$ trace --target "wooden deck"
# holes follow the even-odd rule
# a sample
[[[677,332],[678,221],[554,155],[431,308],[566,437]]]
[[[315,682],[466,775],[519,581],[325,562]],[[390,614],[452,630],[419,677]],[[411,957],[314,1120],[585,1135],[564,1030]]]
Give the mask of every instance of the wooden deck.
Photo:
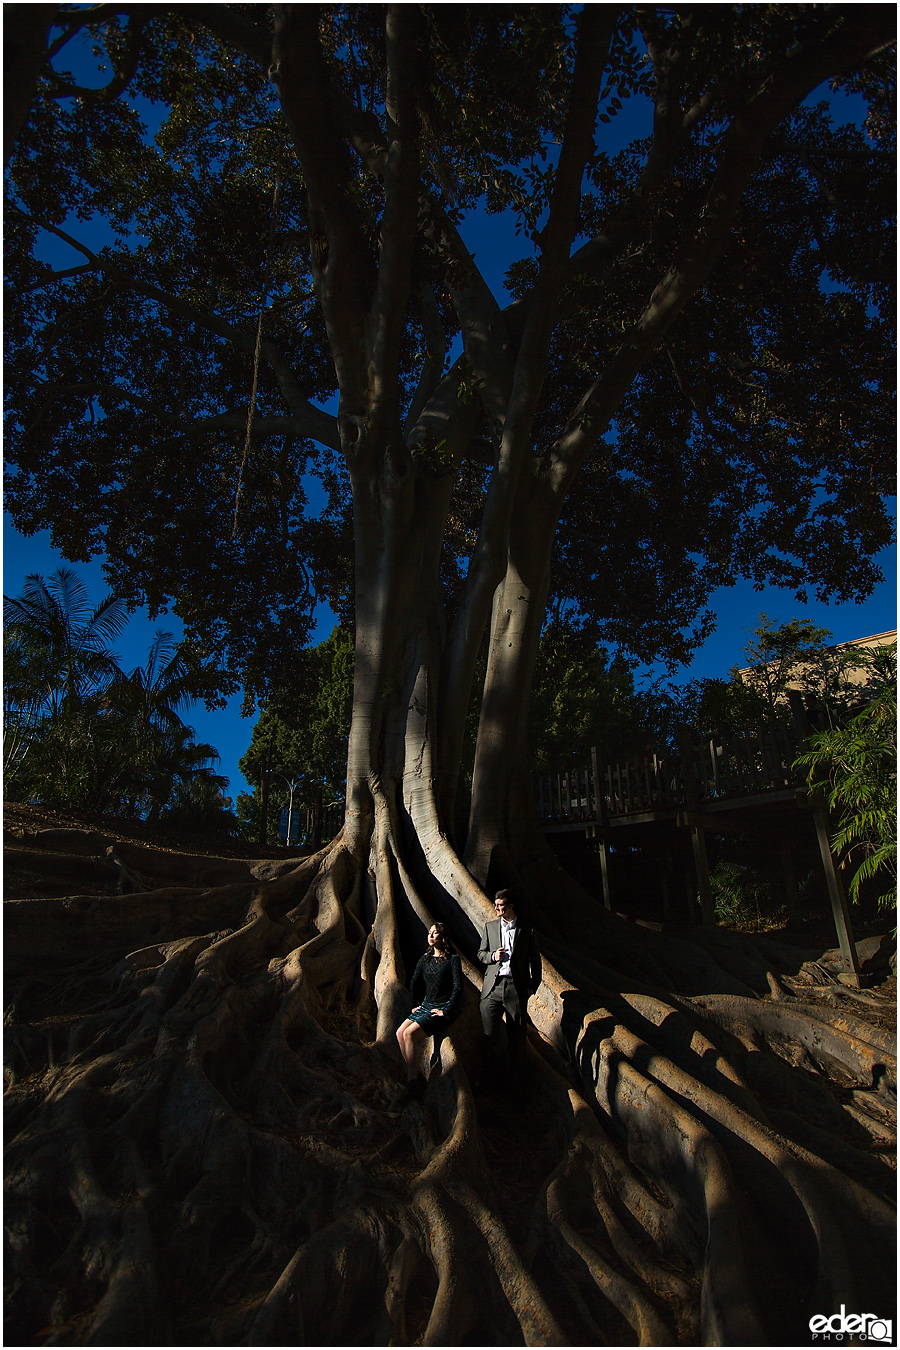
[[[800,708],[792,722],[780,721],[744,732],[719,742],[692,743],[685,727],[676,736],[677,752],[662,755],[653,751],[623,762],[601,766],[594,747],[581,765],[562,773],[533,777],[534,800],[537,814],[545,833],[578,831],[598,841],[605,907],[611,908],[608,853],[610,840],[645,834],[655,826],[689,831],[701,921],[715,923],[705,839],[706,832],[757,835],[764,816],[798,811],[813,819],[847,981],[859,985],[859,965],[845,892],[830,846],[828,814],[824,803],[808,794],[804,775],[792,767],[804,747],[808,730]]]
[[[803,779],[792,767],[803,746],[803,736],[790,724],[781,722],[763,730],[750,731],[717,744],[692,745],[684,734],[677,754],[662,756],[654,752],[600,769],[596,750],[590,751],[590,763],[564,773],[534,777],[535,806],[545,832],[584,828],[586,824],[615,825],[671,818],[686,807],[695,807],[702,803],[705,810],[726,809],[774,800],[773,793],[788,801],[803,787]]]

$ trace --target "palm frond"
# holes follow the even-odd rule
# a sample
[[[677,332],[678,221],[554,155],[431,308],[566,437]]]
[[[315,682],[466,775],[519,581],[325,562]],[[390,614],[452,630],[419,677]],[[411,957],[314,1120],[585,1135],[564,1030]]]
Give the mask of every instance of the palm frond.
[[[896,876],[897,803],[896,668],[892,663],[893,682],[884,682],[873,701],[846,724],[811,736],[809,748],[795,762],[806,770],[810,788],[826,798],[831,810],[841,814],[832,838],[832,851],[838,856],[843,855],[843,866],[855,868],[847,889],[851,899],[858,901],[862,885],[883,874]],[[896,886],[878,897],[881,906],[896,900]]]

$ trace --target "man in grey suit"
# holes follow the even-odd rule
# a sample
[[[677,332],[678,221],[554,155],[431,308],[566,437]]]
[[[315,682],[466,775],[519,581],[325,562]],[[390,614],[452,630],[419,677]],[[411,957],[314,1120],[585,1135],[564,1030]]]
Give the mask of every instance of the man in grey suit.
[[[484,1034],[490,1041],[501,1021],[506,1021],[510,1066],[515,1073],[519,1070],[521,1049],[525,1035],[525,1020],[528,999],[540,986],[542,975],[541,958],[533,929],[516,914],[514,893],[507,889],[498,891],[495,900],[496,919],[486,924],[478,956],[479,962],[486,967],[481,995],[480,1006]]]

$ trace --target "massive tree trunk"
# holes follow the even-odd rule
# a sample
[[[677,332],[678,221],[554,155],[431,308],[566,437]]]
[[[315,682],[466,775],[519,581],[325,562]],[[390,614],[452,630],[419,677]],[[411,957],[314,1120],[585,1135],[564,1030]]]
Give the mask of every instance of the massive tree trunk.
[[[443,828],[436,791],[443,633],[437,601],[438,542],[450,484],[386,447],[354,472],[359,567],[357,668],[345,831],[323,851],[299,862],[219,866],[183,859],[176,886],[150,853],[113,850],[130,895],[11,903],[6,944],[13,976],[6,1040],[12,1293],[7,1338],[19,1344],[467,1344],[804,1344],[811,1315],[846,1310],[892,1317],[892,1175],[885,1152],[895,1092],[894,1047],[887,1033],[856,1015],[865,1000],[793,953],[721,931],[654,933],[613,918],[576,888],[527,870],[502,789],[480,800],[531,899],[544,955],[543,983],[532,1003],[525,1100],[507,1097],[484,1075],[474,953],[491,898],[457,856]],[[440,1044],[427,1043],[425,1101],[403,1108],[395,1030],[411,1008],[405,981],[434,917],[449,923],[467,974],[466,1011]],[[546,555],[527,529],[513,531],[508,574],[497,591],[485,703],[511,735],[520,728],[536,630],[529,615],[546,582]],[[478,773],[501,773],[485,753]]]
[[[506,573],[494,594],[487,668],[481,710],[465,858],[468,867],[484,882],[492,878],[496,890],[502,876],[509,883],[521,880],[520,864],[532,855],[537,821],[530,797],[529,766],[526,725],[534,672],[550,581],[551,554],[561,502],[535,461],[529,462],[520,480],[510,529]]]

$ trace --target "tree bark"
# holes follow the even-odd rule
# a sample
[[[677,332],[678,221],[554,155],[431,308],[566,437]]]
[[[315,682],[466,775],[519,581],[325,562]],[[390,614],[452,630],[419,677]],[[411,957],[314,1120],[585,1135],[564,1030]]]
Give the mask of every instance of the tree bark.
[[[39,76],[46,60],[48,35],[58,8],[55,4],[12,3],[5,7],[3,30],[4,68],[4,111],[3,138],[4,172],[8,165],[17,139],[27,120]]]
[[[369,439],[351,468],[358,547],[356,684],[344,832],[313,858],[214,880],[198,861],[173,887],[172,865],[117,849],[137,895],[24,901],[8,906],[7,952],[15,978],[7,1024],[9,1333],[18,1343],[123,1344],[140,1335],[157,1344],[448,1343],[784,1344],[803,1341],[810,1316],[846,1307],[888,1316],[893,1287],[891,1174],[884,1161],[897,1068],[892,1038],[862,1020],[843,985],[814,983],[802,955],[731,934],[650,933],[619,920],[547,870],[521,830],[525,705],[547,582],[557,497],[536,469],[521,479],[506,572],[495,606],[477,782],[471,870],[457,856],[443,826],[436,791],[443,628],[437,597],[440,544],[453,481],[415,461]],[[490,906],[497,845],[530,893],[543,953],[543,982],[531,1002],[524,1100],[503,1096],[483,1062],[475,953]],[[396,1030],[411,1010],[408,975],[434,919],[446,921],[461,954],[466,983],[463,1015],[425,1048],[426,1096],[403,1109]],[[840,1007],[820,1006],[823,987]]]
[[[481,709],[465,860],[472,872],[485,884],[490,874],[493,887],[515,880],[516,859],[537,826],[533,809],[524,806],[523,795],[528,793],[529,769],[526,723],[534,671],[550,582],[551,554],[560,505],[546,477],[532,460],[521,477],[509,532],[507,570],[494,595],[487,668]]]

